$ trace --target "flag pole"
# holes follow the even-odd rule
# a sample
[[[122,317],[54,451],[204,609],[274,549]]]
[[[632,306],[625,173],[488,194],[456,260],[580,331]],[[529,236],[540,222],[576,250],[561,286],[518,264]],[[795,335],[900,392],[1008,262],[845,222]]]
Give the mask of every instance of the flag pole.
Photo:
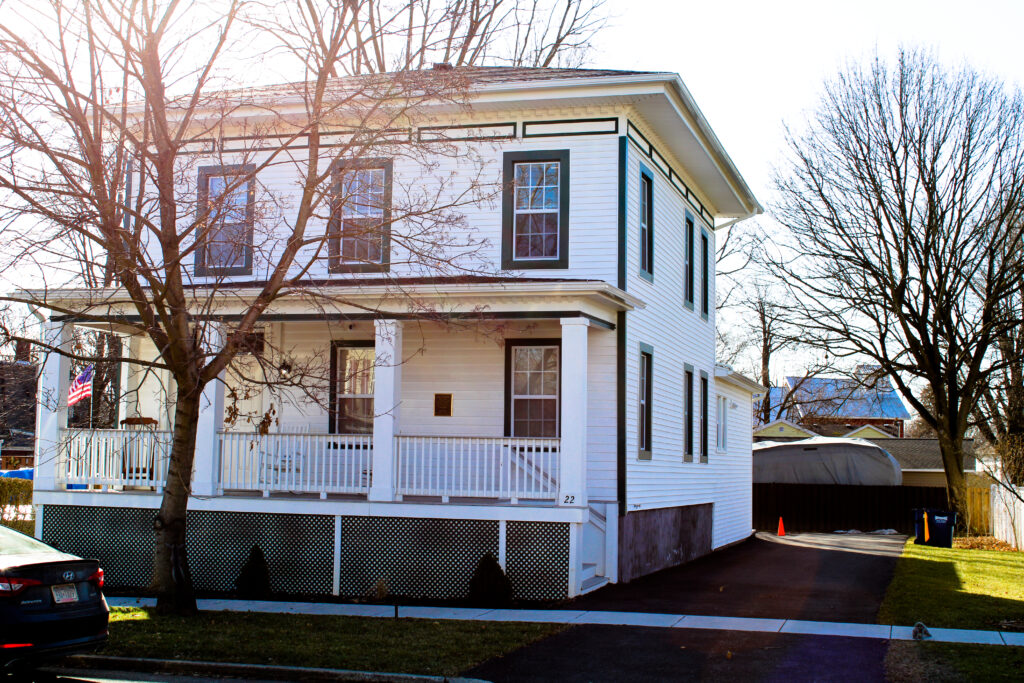
[[[90,396],[89,394],[90,402],[89,427],[91,431],[93,428],[93,414],[94,398],[95,396],[93,392],[94,385],[93,383],[95,376],[95,367],[90,377]]]

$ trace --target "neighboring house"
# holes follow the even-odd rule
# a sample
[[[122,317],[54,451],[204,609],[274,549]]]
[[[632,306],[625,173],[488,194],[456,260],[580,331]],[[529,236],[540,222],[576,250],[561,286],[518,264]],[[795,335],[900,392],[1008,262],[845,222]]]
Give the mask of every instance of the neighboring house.
[[[753,432],[753,437],[755,442],[761,441],[778,440],[792,440],[810,438],[816,436],[816,434],[786,419],[778,419],[770,423],[757,427]]]
[[[905,423],[911,416],[887,377],[878,375],[875,368],[868,366],[859,366],[851,377],[786,377],[785,387],[772,387],[768,394],[774,420],[782,419],[797,424],[802,428],[818,435],[834,437],[903,437]]]
[[[946,481],[939,442],[937,438],[889,438],[869,438],[869,440],[889,452],[900,464],[903,474],[903,486],[914,486],[945,487]],[[964,439],[964,469],[967,474],[977,472],[974,439]]]
[[[35,440],[37,366],[32,362],[29,348],[25,345],[20,345],[13,357],[0,357],[0,437],[2,444],[0,451],[0,469],[14,469],[32,466]]]
[[[439,598],[463,597],[476,562],[487,552],[496,555],[521,599],[562,599],[670,566],[743,539],[751,534],[751,409],[760,386],[715,362],[715,228],[762,211],[677,74],[556,69],[474,68],[464,72],[475,83],[469,110],[438,106],[431,130],[480,155],[512,194],[528,176],[546,184],[543,225],[557,227],[532,244],[515,217],[534,210],[508,202],[482,203],[466,216],[489,244],[483,253],[502,274],[494,277],[437,277],[390,264],[387,241],[369,245],[381,272],[344,273],[344,248],[312,276],[342,300],[333,311],[312,307],[299,295],[280,303],[252,347],[288,348],[293,355],[331,358],[330,406],[321,407],[260,391],[246,399],[250,408],[278,411],[270,433],[261,437],[244,424],[224,422],[225,385],[210,384],[201,414],[189,518],[190,564],[199,590],[229,590],[252,545],[264,549],[275,591],[366,596],[384,585],[390,594]],[[65,431],[65,411],[42,412],[35,492],[38,536],[63,548],[102,558],[110,585],[146,586],[152,566],[152,522],[169,448],[171,383],[167,373],[124,368],[125,417],[155,428]],[[397,189],[414,184],[420,170],[408,159],[375,159],[362,165],[385,214]],[[40,382],[46,391],[67,395],[69,361],[51,354]],[[261,271],[250,256],[226,277],[242,297]],[[409,315],[406,297],[387,297],[398,288],[441,311],[428,322]],[[216,143],[208,165],[227,164],[245,136]],[[128,337],[123,344],[135,358],[153,358],[156,352],[148,338]],[[101,293],[114,321],[133,310],[113,291]],[[238,316],[231,296],[213,313],[228,327]],[[50,321],[48,339],[67,339],[69,327]],[[271,175],[261,181],[286,193],[290,178]],[[196,264],[195,285],[202,288],[211,262]],[[213,167],[201,180],[229,171]],[[267,90],[284,95],[296,85]]]

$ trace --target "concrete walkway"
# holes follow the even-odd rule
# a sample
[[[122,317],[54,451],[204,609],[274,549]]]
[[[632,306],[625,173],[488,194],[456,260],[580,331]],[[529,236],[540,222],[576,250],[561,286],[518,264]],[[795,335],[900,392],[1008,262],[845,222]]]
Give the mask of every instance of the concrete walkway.
[[[397,617],[404,618],[549,623],[572,625],[638,626],[643,627],[794,634],[890,640],[912,640],[912,626],[907,626],[782,619],[613,611],[571,610],[527,610],[411,606],[398,606]],[[200,599],[196,602],[201,611],[225,611],[394,618],[396,614],[395,606],[350,604]],[[928,627],[934,642],[1024,646],[1024,633],[978,630],[935,628]],[[150,607],[155,605],[154,598],[107,597],[108,604],[113,607]]]

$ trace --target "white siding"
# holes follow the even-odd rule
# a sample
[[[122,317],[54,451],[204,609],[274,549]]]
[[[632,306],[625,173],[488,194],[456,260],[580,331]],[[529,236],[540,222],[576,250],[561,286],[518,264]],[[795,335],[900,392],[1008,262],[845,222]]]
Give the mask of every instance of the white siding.
[[[647,308],[627,314],[626,355],[626,415],[627,511],[710,503],[714,504],[714,547],[745,537],[750,531],[750,395],[744,398],[733,389],[721,389],[715,381],[714,235],[654,164],[629,142],[627,164],[627,291],[645,301]],[[652,459],[639,460],[637,444],[639,344],[653,346]],[[654,275],[652,283],[639,275],[639,184],[642,163],[651,171],[654,183]],[[727,391],[739,406],[731,416],[729,451],[723,454],[715,450],[715,398],[719,391]],[[684,369],[687,364],[694,368],[693,462],[684,462]],[[694,221],[694,309],[685,306],[685,218],[688,210]],[[709,463],[700,463],[700,378],[703,371],[709,378]],[[708,233],[710,252],[709,312],[706,320],[701,313],[701,228]],[[657,147],[658,141],[648,130],[642,130]],[[674,160],[675,169],[685,172]]]
[[[390,274],[395,277],[437,274],[425,268],[423,256],[411,256],[408,246],[429,251],[432,244],[448,243],[447,255],[456,262],[447,274],[494,273],[501,269],[501,190],[503,153],[511,151],[568,150],[570,171],[569,269],[531,269],[526,273],[532,277],[582,278],[616,281],[617,187],[617,135],[606,134],[447,143],[446,147],[390,145],[366,150],[366,157],[393,159],[393,215],[397,217],[409,206],[419,210],[441,202],[456,201],[460,203],[451,213],[460,215],[459,220],[431,226],[422,222],[398,221],[394,223]],[[286,230],[294,216],[299,168],[305,168],[304,150],[294,150],[294,160],[281,159],[259,172],[253,274],[221,277],[225,281],[248,281],[265,277],[283,247]],[[182,212],[179,230],[186,230],[193,216],[184,209],[195,204],[197,170],[202,166],[265,162],[269,155],[259,152],[247,155],[225,153],[218,157],[190,156],[181,161]],[[497,113],[474,116],[477,122],[518,121],[520,134],[523,121],[584,118],[619,114],[619,110],[618,109],[539,110],[524,114]],[[331,275],[327,270],[327,245],[319,244],[302,250],[293,274],[311,260],[315,262],[307,277],[374,277],[373,273]],[[307,238],[326,234],[329,206],[325,203],[310,222]],[[457,198],[467,191],[476,177],[480,191]],[[185,259],[190,274],[194,260],[191,256]]]

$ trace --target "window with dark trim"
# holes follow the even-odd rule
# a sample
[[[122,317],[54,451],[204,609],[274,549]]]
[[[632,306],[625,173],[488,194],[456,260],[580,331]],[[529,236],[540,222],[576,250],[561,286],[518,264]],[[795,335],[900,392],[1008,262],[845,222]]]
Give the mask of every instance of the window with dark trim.
[[[332,176],[331,214],[328,226],[328,244],[329,268],[331,272],[367,272],[388,270],[390,262],[392,191],[392,160],[381,158],[340,161],[334,165]]]
[[[685,243],[684,247],[685,255],[685,269],[684,284],[685,302],[688,308],[692,309],[694,302],[694,241],[695,237],[694,232],[695,228],[693,219],[688,213],[685,220]]]
[[[701,237],[701,313],[703,317],[707,318],[709,314],[710,278],[710,246],[708,234],[702,230]]]
[[[709,379],[706,373],[701,372],[700,383],[700,463],[707,463],[709,455]]]
[[[506,152],[503,158],[503,205],[502,268],[510,270],[548,268],[559,269],[568,267],[569,226],[569,150]]]
[[[520,340],[506,340],[506,434],[515,437],[558,438],[560,430],[560,339],[524,339]]]
[[[638,428],[638,448],[641,459],[650,459],[652,450],[653,364],[653,350],[645,346],[640,355],[639,378],[639,405]]]
[[[211,275],[243,275],[252,273],[254,208],[254,179],[255,167],[251,165],[232,165],[202,167],[198,169],[198,216],[195,273],[200,276]]]
[[[693,434],[694,430],[693,402],[694,396],[694,376],[693,369],[687,365],[685,372],[684,401],[684,462],[693,462],[694,446]]]
[[[330,363],[329,432],[339,434],[372,434],[374,418],[374,376],[375,356],[374,341],[346,341],[333,341]]]
[[[642,168],[640,179],[640,227],[639,231],[640,273],[646,279],[653,279],[654,240],[653,235],[654,223],[653,194],[653,177],[646,169]]]

